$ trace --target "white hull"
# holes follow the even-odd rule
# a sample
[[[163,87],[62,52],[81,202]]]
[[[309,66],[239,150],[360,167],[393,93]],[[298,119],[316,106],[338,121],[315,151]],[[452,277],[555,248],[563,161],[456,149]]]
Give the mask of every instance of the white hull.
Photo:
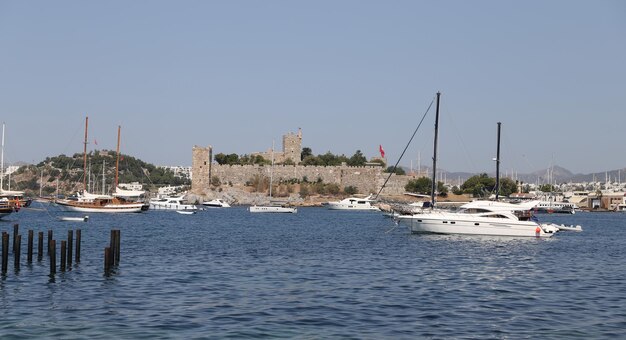
[[[380,211],[379,207],[375,207],[370,205],[358,205],[344,204],[337,202],[329,202],[327,205],[329,210],[348,210],[369,211]]]
[[[176,212],[180,214],[189,215],[197,213],[195,212],[197,211],[185,210],[177,210]]]
[[[184,204],[162,203],[156,203],[150,202],[150,209],[153,210],[197,210],[197,207],[194,205]]]
[[[549,237],[553,236],[553,229],[547,229],[544,232],[544,227],[532,221],[518,221],[503,219],[499,221],[493,218],[472,216],[467,214],[445,213],[433,212],[432,213],[404,216],[398,216],[399,223],[408,227],[412,233],[428,233],[451,234],[523,237]]]
[[[251,206],[248,210],[252,213],[297,213],[297,208],[290,207],[270,206]]]
[[[57,202],[63,209],[67,211],[87,213],[138,213],[142,211],[143,203],[129,204],[125,204],[121,205],[117,204],[109,204],[104,206],[98,207],[85,207]]]
[[[229,204],[224,201],[220,199],[216,199],[214,200],[209,201],[205,202],[202,202],[203,206],[213,208],[226,208],[231,207]]]
[[[349,197],[344,199],[340,201],[328,202],[327,205],[328,209],[333,210],[349,210],[372,211],[380,211],[379,208],[371,205],[372,200],[370,200],[371,195],[366,198],[361,198]]]

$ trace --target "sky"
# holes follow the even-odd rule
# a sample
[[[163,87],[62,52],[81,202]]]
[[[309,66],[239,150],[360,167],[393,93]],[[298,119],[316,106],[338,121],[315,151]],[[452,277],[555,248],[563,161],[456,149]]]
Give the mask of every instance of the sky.
[[[0,118],[5,124],[4,163],[21,161],[35,164],[52,155],[83,153],[85,117],[89,116],[89,150],[116,149],[117,129],[121,125],[121,152],[156,165],[190,166],[193,146],[214,146],[214,152],[245,154],[270,149],[274,140],[279,149],[284,134],[302,129],[304,147],[310,147],[314,154],[331,153],[352,156],[359,149],[368,157],[379,156],[379,145],[383,145],[388,163],[395,164],[437,92],[441,92],[438,167],[449,171],[479,172],[495,170],[497,122],[502,122],[501,171],[526,173],[557,165],[579,174],[626,168],[626,1],[416,1],[319,0],[313,1],[12,1],[0,0]],[[414,168],[431,164],[435,110],[432,106],[399,164]]]

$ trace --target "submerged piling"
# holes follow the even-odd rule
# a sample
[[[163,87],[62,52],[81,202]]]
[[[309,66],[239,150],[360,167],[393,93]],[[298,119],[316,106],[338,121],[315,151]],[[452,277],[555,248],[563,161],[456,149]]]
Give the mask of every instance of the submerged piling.
[[[33,253],[33,237],[34,233],[33,230],[28,230],[28,236],[27,255],[27,262],[28,264],[32,263]]]
[[[38,256],[37,260],[40,261],[42,260],[43,256],[43,232],[39,231],[41,232],[38,232]]]
[[[9,235],[7,232],[3,232],[2,235],[2,274],[6,274],[8,269],[8,261],[9,241]]]
[[[50,274],[52,275],[56,273],[56,240],[50,240],[49,243],[50,264]]]
[[[15,239],[14,260],[14,266],[16,271],[19,271],[20,267],[21,243],[21,235],[18,234],[16,238]]]
[[[81,242],[81,229],[77,229],[76,232],[76,245],[75,258],[75,262],[78,263],[80,262],[80,258]]]
[[[63,240],[61,241],[60,252],[60,271],[64,272],[66,270],[67,250],[67,241]]]
[[[67,249],[67,265],[69,270],[71,270],[72,260],[73,237],[73,230],[68,230]]]
[[[14,227],[13,234],[13,242],[12,253],[15,253],[16,245],[17,241],[17,237],[19,229],[19,224],[14,224],[13,229]]]
[[[52,230],[48,230],[47,238],[48,244],[48,255],[52,254],[51,253],[51,242],[53,239],[53,232]]]

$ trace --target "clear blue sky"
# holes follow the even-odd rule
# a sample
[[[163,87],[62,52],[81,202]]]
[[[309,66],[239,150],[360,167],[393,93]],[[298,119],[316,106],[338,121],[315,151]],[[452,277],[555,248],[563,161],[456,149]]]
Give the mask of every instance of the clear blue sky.
[[[122,152],[158,165],[191,165],[191,147],[213,145],[216,152],[245,154],[270,148],[274,139],[279,146],[283,133],[303,128],[303,144],[318,154],[329,151],[350,156],[359,148],[368,157],[378,155],[378,145],[383,144],[389,162],[394,163],[437,90],[442,92],[439,166],[450,171],[493,171],[496,146],[496,122],[502,122],[502,170],[528,172],[556,164],[578,173],[626,168],[626,1],[170,1],[0,1],[0,118],[6,122],[5,162],[38,162],[51,155],[81,153],[85,115],[90,116],[90,149],[116,149],[117,125],[122,125]],[[431,161],[434,115],[429,116],[401,164],[409,166],[421,152],[422,166]]]

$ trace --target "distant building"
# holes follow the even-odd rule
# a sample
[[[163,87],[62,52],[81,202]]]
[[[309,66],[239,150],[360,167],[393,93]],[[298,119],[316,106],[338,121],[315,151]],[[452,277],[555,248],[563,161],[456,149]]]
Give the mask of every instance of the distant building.
[[[159,166],[159,169],[160,168],[172,171],[176,177],[183,178],[187,178],[191,180],[192,178],[192,167],[172,166]]]
[[[137,182],[134,182],[130,183],[119,183],[118,186],[119,187],[126,190],[138,191],[142,191],[143,189],[143,185]]]

